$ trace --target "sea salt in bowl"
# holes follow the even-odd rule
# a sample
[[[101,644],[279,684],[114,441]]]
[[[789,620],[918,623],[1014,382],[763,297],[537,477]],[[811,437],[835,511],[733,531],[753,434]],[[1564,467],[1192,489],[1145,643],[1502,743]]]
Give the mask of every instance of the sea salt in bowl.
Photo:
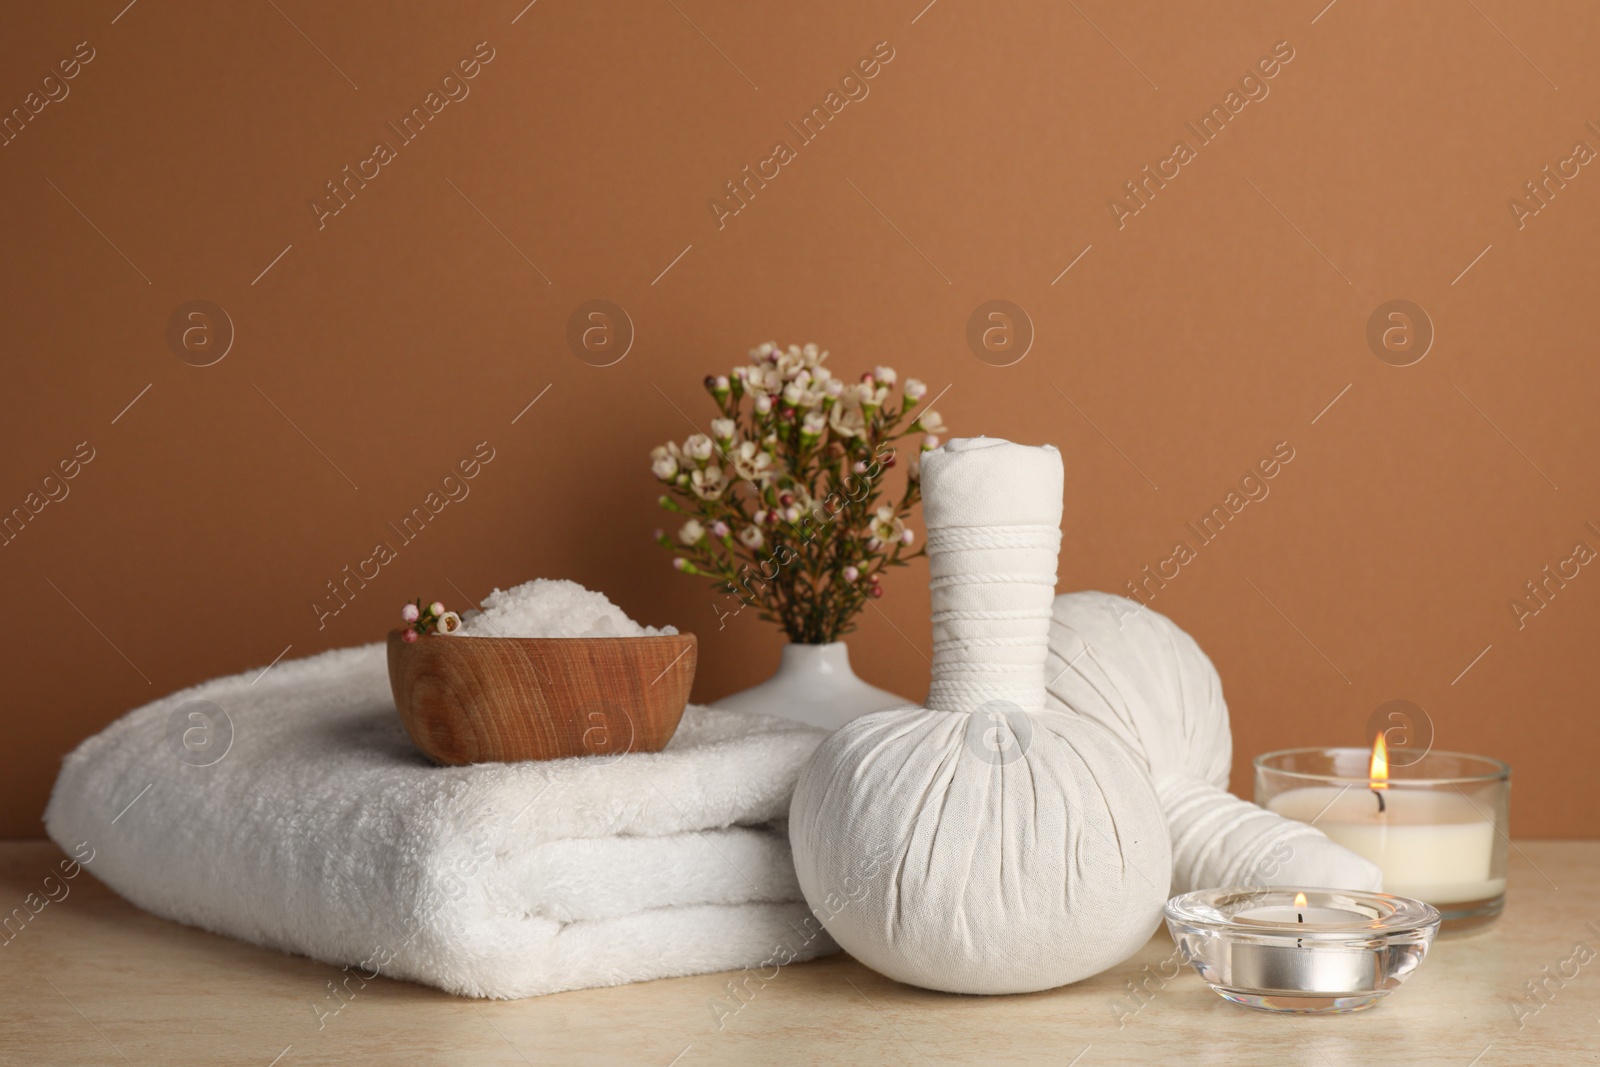
[[[696,637],[638,625],[602,595],[571,582],[540,579],[485,597],[482,611],[468,613],[456,635],[429,635],[407,643],[398,629],[389,633],[387,649],[391,689],[403,724],[414,744],[431,759],[446,764],[550,759],[660,751],[674,734],[688,700],[697,663]]]

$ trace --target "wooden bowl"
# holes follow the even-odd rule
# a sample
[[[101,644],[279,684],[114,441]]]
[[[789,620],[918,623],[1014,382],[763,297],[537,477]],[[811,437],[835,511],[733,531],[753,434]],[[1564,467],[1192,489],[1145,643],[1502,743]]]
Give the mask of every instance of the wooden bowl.
[[[580,756],[617,756],[627,752],[659,752],[674,734],[688,699],[697,663],[697,643],[694,634],[630,638],[508,638],[429,635],[408,644],[397,629],[388,634],[387,659],[393,697],[408,736],[423,753],[439,763],[455,765],[491,761],[544,760]]]

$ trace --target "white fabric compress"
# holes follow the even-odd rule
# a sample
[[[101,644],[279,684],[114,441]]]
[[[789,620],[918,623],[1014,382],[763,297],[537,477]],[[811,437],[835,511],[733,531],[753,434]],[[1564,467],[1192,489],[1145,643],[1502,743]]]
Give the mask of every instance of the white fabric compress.
[[[1076,592],[1055,598],[1048,667],[1050,705],[1093,719],[1117,735],[1144,763],[1156,784],[1173,842],[1173,893],[1225,886],[1291,885],[1380,890],[1382,871],[1368,860],[1334,843],[1316,828],[1278,815],[1227,793],[1232,750],[1227,706],[1215,667],[1193,639],[1167,617],[1129,599],[1102,592]]]
[[[923,458],[922,477],[931,576],[934,645],[929,706],[871,713],[844,726],[822,744],[802,773],[791,809],[790,835],[801,888],[836,940],[861,962],[892,978],[928,988],[967,993],[1011,993],[1051,988],[1096,974],[1137,952],[1156,927],[1170,879],[1170,844],[1152,782],[1132,754],[1098,723],[1046,707],[1045,669],[1062,506],[1063,471],[1057,451],[980,438],[953,441]]]

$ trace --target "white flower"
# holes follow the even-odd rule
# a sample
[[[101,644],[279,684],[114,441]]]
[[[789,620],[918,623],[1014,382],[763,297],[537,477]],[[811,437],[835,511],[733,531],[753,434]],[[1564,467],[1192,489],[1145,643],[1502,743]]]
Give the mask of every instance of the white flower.
[[[713,499],[720,496],[729,485],[728,474],[719,463],[694,473],[691,480],[691,485],[695,493],[703,499]]]
[[[751,365],[747,369],[746,379],[747,385],[753,392],[771,394],[780,391],[783,385],[783,377],[775,367],[770,364],[763,363]]]
[[[704,538],[705,532],[703,527],[696,519],[689,519],[679,531],[679,538],[685,545],[692,546],[698,543]]]
[[[881,385],[887,385],[891,386],[897,382],[897,375],[892,367],[880,365],[874,368],[873,375],[875,380]]]
[[[928,410],[921,415],[915,425],[928,434],[939,434],[945,432],[946,427],[937,411],[933,410]]]
[[[653,473],[660,481],[671,481],[677,473],[678,469],[677,461],[670,455],[663,454],[653,459],[651,468]],[[663,451],[658,448],[658,452]]]
[[[720,418],[712,420],[710,425],[712,434],[716,440],[725,442],[732,439],[736,431],[736,425],[733,419]]]
[[[443,635],[453,634],[460,630],[461,620],[458,614],[452,611],[445,611],[435,622],[436,633]]]
[[[806,414],[802,421],[802,434],[812,436],[819,436],[826,431],[828,423],[828,416],[820,411],[811,411]]]
[[[761,414],[769,414],[773,406],[771,396],[763,394],[758,396],[755,400],[754,405],[756,411]]]
[[[872,381],[863,381],[851,387],[849,392],[853,397],[854,401],[864,407],[873,408],[880,406],[888,394],[889,390],[887,386],[876,386]]]
[[[742,478],[760,484],[773,477],[776,473],[772,466],[772,457],[753,441],[744,441],[739,444],[730,457],[735,471]]]
[[[904,386],[904,393],[907,398],[913,401],[920,400],[927,392],[927,387],[921,380],[914,378],[908,378]]]
[[[775,361],[775,366],[783,380],[790,380],[800,371],[806,367],[806,358],[799,346],[791,345],[788,350],[779,354]]]
[[[693,471],[691,477],[691,486],[694,494],[702,499],[713,499],[721,495],[727,484],[724,470],[719,465]]]
[[[890,505],[883,505],[876,509],[874,518],[869,525],[869,533],[872,541],[881,544],[892,543],[900,539],[904,530],[903,522],[896,515],[894,507]]]
[[[828,413],[829,425],[837,436],[848,438],[857,436],[865,431],[865,420],[860,408],[843,404],[836,404]]]
[[[738,539],[749,548],[754,549],[759,548],[763,542],[763,534],[759,527],[753,525],[745,528],[738,533]]]
[[[829,378],[825,383],[823,388],[826,395],[833,398],[838,398],[843,394],[846,388],[846,384],[843,380],[836,378]]]
[[[706,435],[697,433],[689,437],[684,443],[683,452],[689,458],[697,462],[704,462],[709,460],[714,450],[713,442]]]

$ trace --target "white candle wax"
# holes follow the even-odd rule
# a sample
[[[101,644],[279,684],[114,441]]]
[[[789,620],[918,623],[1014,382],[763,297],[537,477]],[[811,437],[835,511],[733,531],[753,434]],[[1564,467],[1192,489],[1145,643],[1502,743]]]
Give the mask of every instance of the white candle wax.
[[[1464,796],[1430,790],[1385,789],[1382,812],[1372,791],[1358,786],[1344,787],[1306,787],[1276,795],[1266,806],[1275,813],[1314,825],[1332,840],[1377,864],[1384,872],[1384,891],[1438,905],[1492,898],[1504,893],[1505,879],[1490,877],[1495,835],[1493,823]]]
[[[1231,917],[1236,921],[1251,922],[1276,925],[1305,925],[1360,922],[1366,921],[1369,916],[1339,908],[1289,905],[1261,907],[1239,911]]]

